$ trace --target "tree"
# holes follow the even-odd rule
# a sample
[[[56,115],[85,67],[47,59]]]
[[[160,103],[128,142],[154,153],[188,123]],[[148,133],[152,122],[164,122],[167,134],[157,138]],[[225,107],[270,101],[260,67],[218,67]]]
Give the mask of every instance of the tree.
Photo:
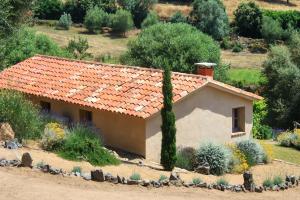
[[[154,4],[157,3],[157,0],[118,0],[118,2],[123,8],[124,9],[130,11],[133,17],[133,20],[136,27],[140,28],[141,26],[141,24],[147,16],[147,15]]]
[[[87,51],[89,47],[89,46],[88,42],[86,38],[79,37],[78,40],[78,42],[75,38],[71,40],[70,40],[68,44],[67,49],[76,59],[83,59],[87,57],[91,56]]]
[[[176,13],[172,15],[169,21],[169,22],[174,23],[187,23],[187,17],[183,15],[180,11],[177,11]]]
[[[212,38],[200,32],[194,27],[185,23],[160,23],[142,30],[142,31],[135,40],[128,43],[128,50],[125,54],[121,56],[121,62],[125,64],[147,67],[160,68],[164,66],[164,61],[167,61],[172,68],[173,71],[188,73],[193,73],[195,68],[195,63],[200,62],[213,62],[219,64],[220,58],[220,48]]]
[[[168,64],[164,67],[163,77],[163,81],[162,92],[164,97],[163,102],[163,107],[161,111],[162,123],[161,127],[162,135],[161,156],[161,160],[160,162],[164,168],[164,169],[168,170],[172,170],[174,168],[176,161],[176,134],[175,119],[175,115],[172,110],[173,105],[172,101],[173,99],[173,95],[171,77],[171,69]]]
[[[264,15],[263,20],[261,32],[263,38],[269,43],[273,43],[277,40],[278,40],[282,39],[284,32],[284,31],[281,26],[279,22],[275,20],[270,17]]]
[[[112,15],[110,24],[113,31],[125,34],[126,32],[127,31],[133,28],[133,22],[131,13],[125,10],[119,10],[113,15]]]
[[[34,3],[34,15],[40,19],[48,19],[57,20],[63,13],[63,2],[60,0],[35,0]]]
[[[149,13],[148,14],[144,21],[142,22],[141,26],[143,29],[153,25],[159,23],[159,18],[156,12],[152,11]]]
[[[191,13],[191,15],[192,23],[201,31],[210,35],[215,39],[217,40],[221,40],[221,39],[229,34],[229,22],[224,5],[223,4],[220,0],[195,0],[192,5],[193,5],[193,9]]]
[[[32,5],[32,0],[0,0],[0,38],[6,36],[7,36],[12,33],[15,29],[19,28],[21,24],[25,22],[31,17],[30,12],[29,12]]]
[[[285,46],[273,46],[267,60],[264,64],[263,74],[264,74],[266,78],[266,82],[264,94],[268,107],[268,114],[267,118],[270,125],[274,127],[281,128],[291,128],[293,124],[291,123],[294,121],[299,121],[300,119],[297,113],[300,109],[299,99],[300,83],[300,73],[299,64],[298,66],[293,62],[291,53],[289,48]]]
[[[86,28],[87,28],[89,32],[93,32],[96,33],[100,31],[102,27],[106,26],[107,24],[108,18],[108,14],[104,11],[98,7],[92,7],[94,8],[89,9],[84,19],[84,24]]]
[[[255,37],[255,38],[260,37],[263,17],[262,11],[260,9],[254,2],[250,2],[246,3],[241,3],[238,7],[234,12],[235,19],[235,23],[237,27],[238,31],[238,33],[242,35],[242,36]]]
[[[69,29],[72,24],[72,19],[70,14],[65,13],[62,15],[61,16],[57,24],[57,28],[60,29],[69,30]]]

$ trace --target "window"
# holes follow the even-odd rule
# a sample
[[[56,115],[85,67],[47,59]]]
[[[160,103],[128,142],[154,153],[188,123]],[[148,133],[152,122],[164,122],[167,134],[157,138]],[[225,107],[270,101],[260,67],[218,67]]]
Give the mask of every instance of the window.
[[[241,108],[236,108],[232,109],[232,131],[233,133],[240,132],[245,132],[245,108],[243,107],[239,107]]]
[[[87,123],[91,123],[92,121],[92,112],[90,111],[83,110],[79,110],[79,112],[80,122]]]
[[[44,112],[49,113],[51,110],[51,104],[49,102],[41,101],[40,104],[42,112]]]

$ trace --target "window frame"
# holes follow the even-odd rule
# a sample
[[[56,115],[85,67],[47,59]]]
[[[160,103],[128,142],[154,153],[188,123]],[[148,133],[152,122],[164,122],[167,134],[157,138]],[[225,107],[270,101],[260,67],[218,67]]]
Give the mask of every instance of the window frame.
[[[246,124],[245,119],[246,115],[245,111],[245,107],[243,106],[239,107],[232,108],[232,134],[240,133],[244,133],[245,132],[245,128]]]
[[[79,109],[79,119],[80,123],[92,124],[93,120],[93,115],[92,111],[81,109]]]

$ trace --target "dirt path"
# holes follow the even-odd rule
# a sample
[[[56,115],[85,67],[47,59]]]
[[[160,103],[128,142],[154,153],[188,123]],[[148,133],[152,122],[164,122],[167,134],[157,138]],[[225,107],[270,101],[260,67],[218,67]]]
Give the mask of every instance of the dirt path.
[[[196,188],[171,187],[156,189],[155,188],[149,189],[138,186],[133,186],[115,185],[107,183],[98,183],[90,181],[85,181],[79,178],[75,178],[55,176],[28,169],[20,168],[0,168],[0,200],[10,200],[14,199],[23,200],[54,200],[74,200],[97,199],[104,199],[108,200],[117,199],[128,200],[153,199],[157,200],[162,199],[169,199],[173,200],[180,199],[195,199],[216,200],[220,199],[243,200],[247,199],[256,200],[261,200],[270,199],[274,200],[278,199],[298,199],[300,194],[300,187],[281,192],[265,192],[261,194],[255,193],[241,193],[225,192]]]

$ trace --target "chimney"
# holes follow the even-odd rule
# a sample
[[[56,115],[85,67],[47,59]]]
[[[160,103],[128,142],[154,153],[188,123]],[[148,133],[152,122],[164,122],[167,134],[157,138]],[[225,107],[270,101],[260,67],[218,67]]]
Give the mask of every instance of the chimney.
[[[195,63],[196,67],[196,74],[204,76],[208,78],[213,79],[214,73],[214,67],[217,65],[214,63],[208,63],[205,62],[201,63]]]

